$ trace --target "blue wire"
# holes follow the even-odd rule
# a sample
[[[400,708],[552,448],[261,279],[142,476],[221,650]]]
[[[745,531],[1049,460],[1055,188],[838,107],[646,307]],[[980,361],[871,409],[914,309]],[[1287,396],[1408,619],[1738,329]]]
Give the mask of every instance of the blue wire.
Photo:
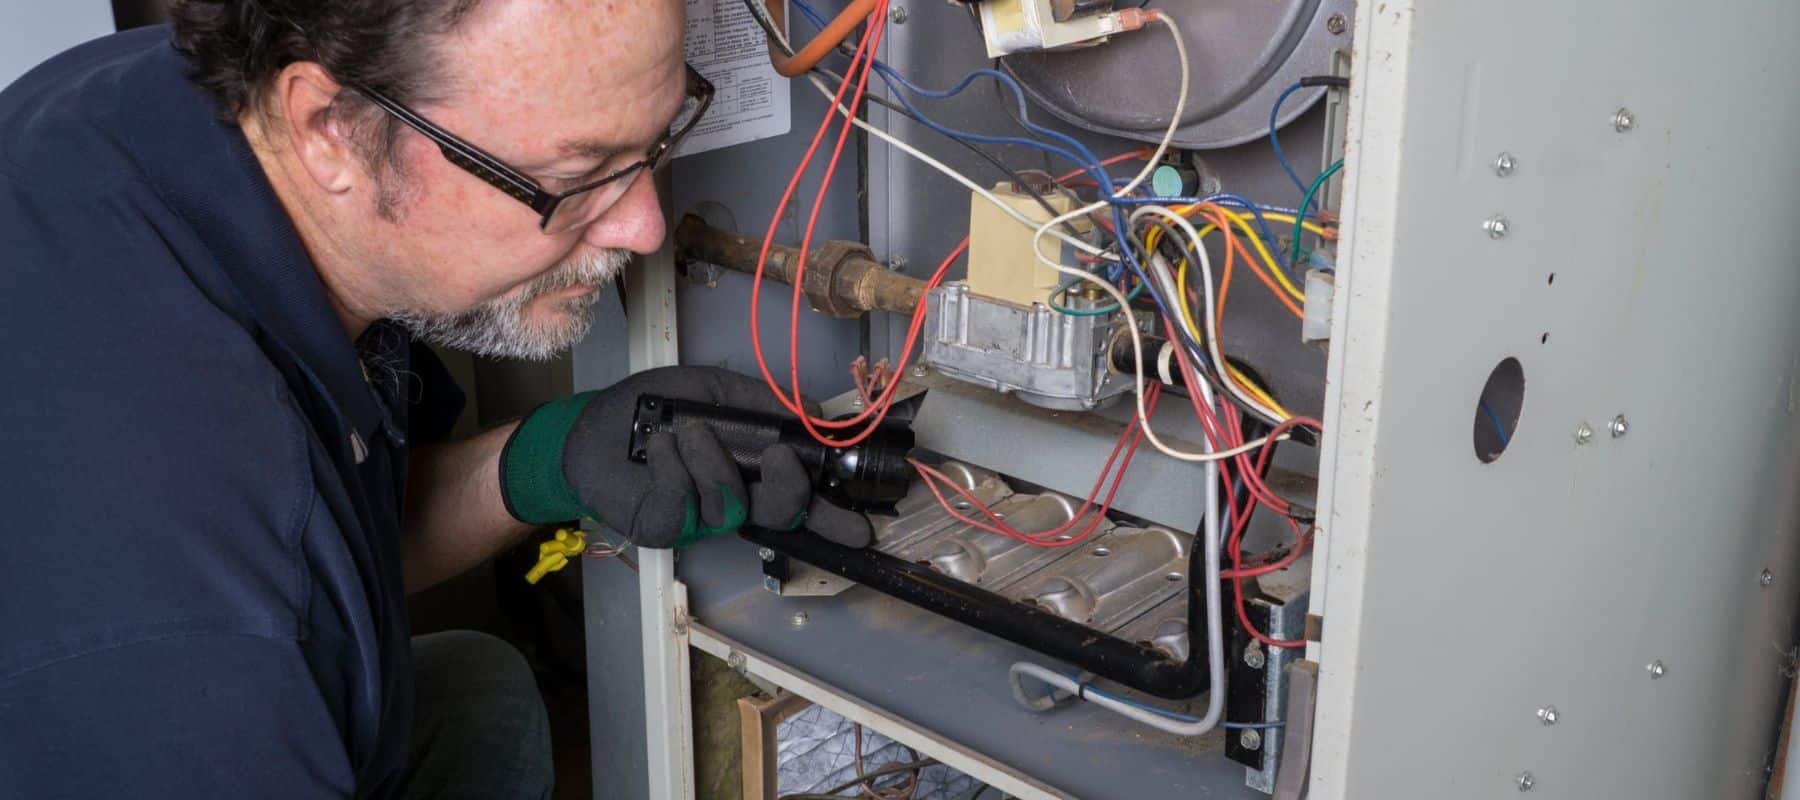
[[[1175,721],[1186,723],[1196,723],[1199,719],[1153,706],[1148,705],[1083,684],[1082,693],[1101,697],[1141,710],[1153,713]],[[1285,722],[1275,721],[1273,722],[1221,722],[1220,727],[1227,729],[1273,729],[1285,727]],[[1071,676],[1079,684],[1083,683],[1078,676]]]
[[[1047,150],[1062,156],[1081,166],[1104,185],[1112,185],[1113,181],[1104,169],[1099,166],[1100,159],[1084,144],[1070,136],[1033,124],[1030,120],[1022,89],[1010,75],[991,69],[977,69],[966,75],[949,89],[941,91],[930,90],[913,84],[897,71],[878,61],[873,67],[891,89],[896,82],[912,93],[936,99],[947,99],[957,96],[981,76],[994,78],[1011,91],[1017,104],[1019,121],[1029,132],[1052,139],[1081,156],[1077,157],[1042,142],[1014,137],[993,137],[957,131],[930,122],[928,126],[945,134],[980,142],[1023,145]],[[915,116],[921,116],[903,93],[894,92],[897,99]]]
[[[1508,446],[1510,437],[1503,423],[1484,398],[1479,404],[1481,409],[1493,425],[1499,438],[1499,442],[1502,448]]]
[[[1269,117],[1269,139],[1275,155],[1281,166],[1298,190],[1304,193],[1307,187],[1286,158],[1279,141],[1277,129],[1277,122],[1279,110],[1288,97],[1305,87],[1297,81],[1279,95],[1272,108]]]
[[[823,29],[827,24],[823,17],[816,12],[810,5],[803,0],[792,0],[792,5],[798,9],[803,16],[804,16],[811,22],[815,29]]]

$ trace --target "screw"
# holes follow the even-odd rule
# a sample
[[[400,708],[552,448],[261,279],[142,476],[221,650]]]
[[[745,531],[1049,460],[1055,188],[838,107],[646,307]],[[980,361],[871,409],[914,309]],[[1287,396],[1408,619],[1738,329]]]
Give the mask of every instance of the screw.
[[[1548,726],[1555,725],[1558,720],[1558,710],[1553,706],[1545,706],[1538,709],[1536,713],[1543,725]]]
[[[890,258],[887,264],[887,268],[891,271],[898,272],[904,272],[909,263],[908,259],[903,255],[895,255]]]
[[[728,652],[727,664],[730,668],[741,675],[747,673],[747,660],[744,654],[735,650]]]
[[[1635,127],[1635,114],[1627,108],[1621,108],[1612,115],[1611,121],[1616,131],[1621,133],[1629,131]]]
[[[1246,729],[1241,731],[1239,738],[1239,742],[1242,747],[1248,750],[1259,750],[1262,742],[1260,732],[1254,729]]]
[[[776,556],[775,552],[772,549],[765,547],[758,549],[757,554],[760,560],[766,562],[770,562],[774,560]]]
[[[1535,784],[1534,776],[1528,771],[1520,771],[1515,778],[1515,782],[1519,791],[1522,792],[1530,791]]]
[[[782,594],[782,583],[774,577],[765,575],[762,584],[764,589],[769,592],[778,595]]]
[[[1330,15],[1326,22],[1326,27],[1329,33],[1336,35],[1341,35],[1347,29],[1347,22],[1346,18],[1342,13]]]
[[[1609,423],[1609,428],[1612,438],[1622,438],[1629,432],[1629,425],[1626,419],[1623,415],[1618,415]]]
[[[1585,422],[1581,422],[1578,426],[1575,432],[1575,439],[1578,444],[1585,445],[1591,442],[1594,432],[1590,425]]]
[[[1505,216],[1496,214],[1490,217],[1482,223],[1483,229],[1487,231],[1490,238],[1497,239],[1503,238],[1508,233],[1509,222]]]
[[[1510,152],[1501,152],[1496,158],[1493,164],[1494,170],[1498,177],[1506,177],[1513,173],[1516,168],[1516,159]]]
[[[862,408],[864,405],[864,401],[860,395],[851,398],[850,405],[854,408]]]
[[[1654,660],[1647,665],[1646,668],[1651,678],[1656,679],[1663,677],[1666,673],[1666,668],[1662,661],[1658,660]]]
[[[798,611],[793,614],[790,620],[792,626],[796,628],[803,628],[808,624],[809,618],[808,614],[803,611]]]
[[[1254,669],[1260,669],[1265,666],[1266,660],[1261,648],[1253,643],[1245,648],[1243,656],[1244,663],[1248,666]]]
[[[911,375],[916,378],[922,378],[928,376],[928,368],[923,364],[915,364],[911,369]]]
[[[889,15],[891,23],[897,25],[902,25],[908,20],[908,13],[905,7],[896,5],[892,8]]]
[[[1774,581],[1774,576],[1771,571],[1764,569],[1759,576],[1759,585],[1763,587],[1767,587],[1772,585]]]

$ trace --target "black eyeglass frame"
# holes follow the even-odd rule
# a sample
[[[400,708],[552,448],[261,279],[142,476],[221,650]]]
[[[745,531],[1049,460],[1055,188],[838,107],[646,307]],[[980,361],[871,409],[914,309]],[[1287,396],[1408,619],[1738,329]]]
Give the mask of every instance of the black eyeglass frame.
[[[560,193],[549,192],[534,179],[478,147],[445,130],[406,106],[371,88],[355,84],[354,89],[389,114],[435,143],[447,160],[521,202],[540,215],[539,230],[546,230],[557,209],[565,201],[630,176],[645,167],[653,171],[666,164],[676,147],[696,127],[710,106],[716,90],[710,82],[689,64],[684,64],[686,75],[686,97],[698,101],[698,107],[688,121],[678,130],[670,130],[652,146],[644,158],[594,181]]]

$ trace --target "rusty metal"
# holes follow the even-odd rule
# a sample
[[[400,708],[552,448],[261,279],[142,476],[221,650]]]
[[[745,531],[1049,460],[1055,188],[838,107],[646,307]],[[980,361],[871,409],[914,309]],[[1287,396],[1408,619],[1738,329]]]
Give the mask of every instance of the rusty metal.
[[[814,309],[836,317],[851,318],[872,310],[911,314],[923,298],[926,282],[893,272],[876,259],[866,244],[833,240],[810,247],[801,289]],[[744,273],[754,273],[762,247],[761,240],[708,225],[698,217],[685,216],[674,232],[677,264],[704,263]],[[791,285],[799,262],[798,249],[784,245],[770,245],[764,276]]]

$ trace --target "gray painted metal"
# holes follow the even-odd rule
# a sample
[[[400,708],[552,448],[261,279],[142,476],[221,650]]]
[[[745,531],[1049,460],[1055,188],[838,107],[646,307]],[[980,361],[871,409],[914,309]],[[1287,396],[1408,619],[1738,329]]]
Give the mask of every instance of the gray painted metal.
[[[1175,141],[1177,146],[1202,149],[1223,148],[1258,140],[1267,134],[1269,111],[1279,94],[1303,76],[1329,74],[1332,48],[1346,45],[1343,29],[1334,34],[1327,20],[1353,16],[1355,0],[1289,0],[1221,6],[1212,0],[1161,0],[1156,7],[1170,14],[1181,27],[1192,70],[1187,104]],[[1013,56],[1000,60],[1003,67],[1016,76],[1034,100],[1071,124],[1099,132],[1151,142],[1159,141],[1168,124],[1180,82],[1174,48],[1166,31],[1153,27],[1117,36],[1104,47]],[[1290,97],[1278,125],[1291,123],[1323,95],[1323,89],[1305,89]]]
[[[696,209],[712,224],[760,237],[767,231],[775,206],[827,106],[825,101],[805,83],[792,82],[793,130],[787,135],[677,159],[672,165],[674,219]],[[725,271],[712,283],[681,283],[677,290],[679,316],[690,321],[680,341],[681,363],[723,366],[750,375],[758,374],[747,333],[751,276]],[[850,388],[849,363],[862,353],[857,320],[835,319],[812,311],[800,298],[799,357],[801,390],[812,397],[830,396]],[[821,212],[814,240],[861,240],[855,141],[849,143]],[[779,381],[788,385],[787,356],[791,287],[770,281],[765,287],[759,310],[769,365]],[[830,141],[826,142],[785,213],[777,232],[777,242],[797,245],[822,175]]]
[[[926,278],[969,230],[969,193],[928,167],[872,138],[869,144],[870,245],[883,260],[903,262],[908,275]],[[1297,322],[1258,284],[1240,269],[1226,318],[1225,351],[1259,368],[1284,404],[1297,413],[1316,415],[1322,404],[1324,356],[1317,347],[1300,343]],[[988,67],[979,35],[959,7],[934,3],[912,7],[907,23],[887,29],[883,59],[924,88],[948,89],[971,70]],[[1296,206],[1301,196],[1277,165],[1265,140],[1205,153],[1205,160],[1222,182],[1221,190],[1279,206]],[[986,134],[1019,136],[1019,128],[1001,112],[1000,97],[991,83],[979,82],[954,99],[915,101],[940,124]],[[917,123],[877,107],[870,110],[870,120],[986,185],[1006,179],[989,164]],[[1285,152],[1303,178],[1317,173],[1324,128],[1322,108],[1316,107],[1282,129]],[[1139,148],[1141,143],[1083,131],[1033,107],[1031,121],[1076,137],[1102,157]],[[1015,169],[1038,169],[1060,174],[1075,167],[1023,147],[987,146]],[[889,357],[897,354],[907,320],[893,315],[879,315],[872,326],[872,350]],[[1285,226],[1271,222],[1277,237],[1289,235]],[[950,270],[952,280],[965,274],[960,263]],[[796,101],[809,92],[810,88],[795,86]],[[1273,98],[1259,106],[1264,122]],[[1166,38],[1166,34],[1147,30],[1136,35]],[[1288,101],[1305,103],[1305,92]],[[1214,250],[1215,264],[1224,255]]]
[[[780,597],[761,589],[754,548],[741,540],[712,540],[688,551],[680,563],[680,577],[689,586],[690,609],[700,625],[884,713],[895,716],[1069,796],[1089,799],[1198,797],[1251,800],[1264,797],[1243,785],[1243,768],[1223,757],[1221,732],[1194,739],[1169,736],[1089,705],[1077,704],[1040,715],[1025,711],[1010,698],[1005,671],[1014,660],[1043,657],[859,586],[833,598]],[[796,611],[808,614],[808,624],[798,629],[788,622]],[[1204,695],[1191,705],[1204,706]]]
[[[1800,4],[1734,0],[1695,7],[1677,2],[1392,2],[1358,20],[1345,219],[1351,220],[1338,287],[1320,517],[1328,555],[1315,569],[1313,598],[1324,621],[1312,798],[1512,797],[1519,773],[1530,772],[1537,797],[1760,797],[1773,752],[1795,628],[1795,593],[1763,590],[1759,571],[1800,563],[1800,376],[1799,251],[1800,105],[1773,85],[1800,73]],[[1488,371],[1503,357],[1518,356],[1526,377],[1523,412],[1502,457],[1483,465],[1470,448],[1471,408]],[[1598,431],[1618,413],[1630,418],[1630,436],[1577,443],[1571,434],[1584,419]],[[1514,223],[1505,240],[1490,240],[1480,221],[1501,211]],[[1491,166],[1500,151],[1516,154],[1517,170],[1502,180]],[[1624,105],[1636,112],[1632,130],[1616,131],[1611,116]],[[1553,699],[1560,722],[1543,726],[1534,711]],[[1644,666],[1656,659],[1668,669],[1654,681]]]

